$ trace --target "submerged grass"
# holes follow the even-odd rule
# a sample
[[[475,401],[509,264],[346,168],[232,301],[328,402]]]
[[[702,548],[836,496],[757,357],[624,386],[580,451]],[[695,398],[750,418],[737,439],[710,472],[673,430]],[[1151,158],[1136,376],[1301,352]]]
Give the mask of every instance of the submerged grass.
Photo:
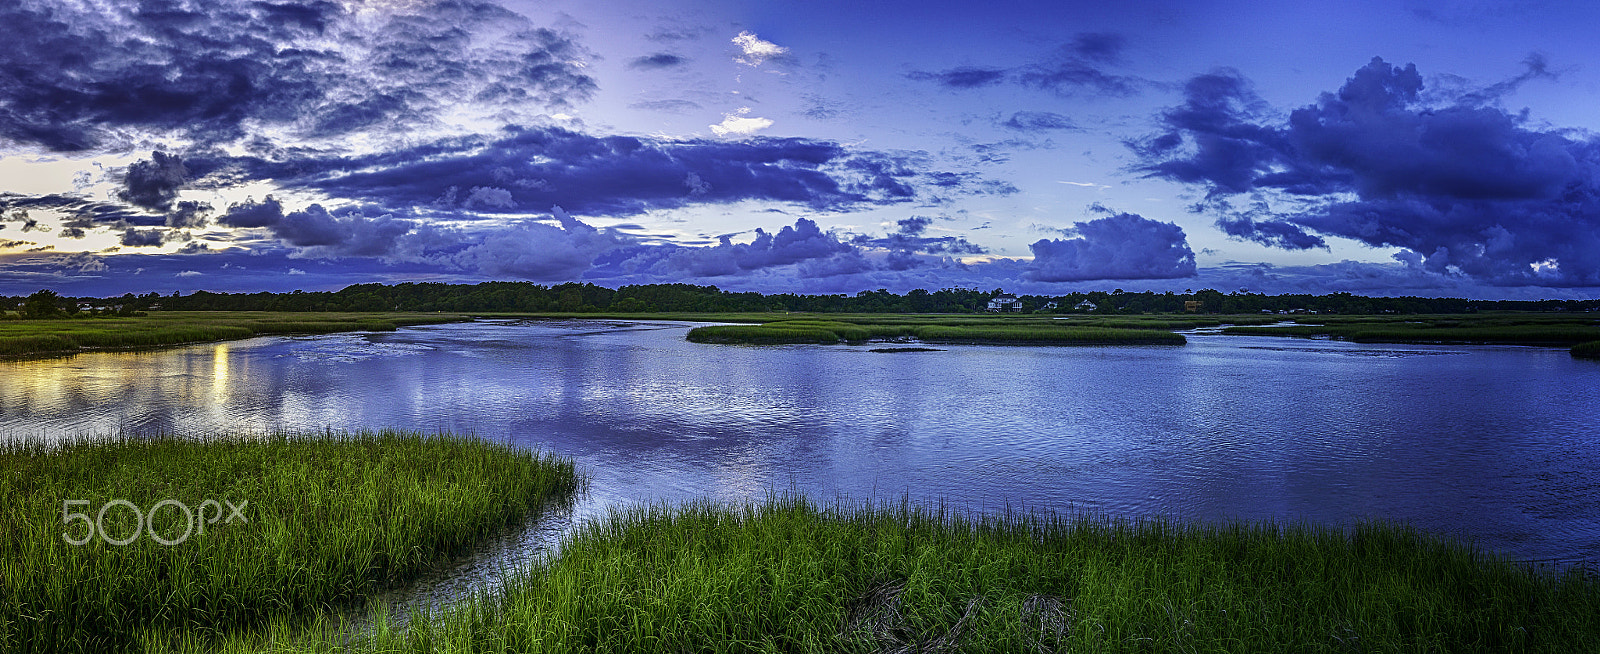
[[[146,317],[102,317],[67,319],[0,321],[0,357],[72,352],[87,348],[137,348],[247,338],[258,335],[299,333],[320,334],[350,331],[392,331],[401,326],[455,322],[465,319],[455,315],[367,313],[321,314],[262,312],[153,312]]]
[[[1359,651],[1526,652],[1600,651],[1600,580],[1575,569],[1555,574],[1528,569],[1401,526],[1370,523],[1346,530],[1299,525],[1244,524],[1190,525],[1157,520],[1136,522],[1040,514],[977,517],[904,505],[822,508],[800,498],[777,498],[758,505],[692,504],[678,508],[644,507],[615,511],[608,520],[586,525],[565,543],[560,557],[537,566],[494,595],[482,595],[442,614],[414,616],[407,630],[383,629],[351,643],[323,640],[276,644],[285,651],[454,652],[1058,652],[1355,652]]]
[[[1600,359],[1600,340],[1583,343],[1573,346],[1570,351],[1572,356],[1578,358],[1583,358]]]
[[[419,575],[493,532],[573,497],[581,482],[569,460],[504,447],[473,438],[386,432],[301,436],[286,434],[195,439],[168,437],[63,443],[11,442],[0,447],[0,627],[0,652],[130,651],[150,644],[191,643],[203,648],[218,636],[271,623],[285,624],[359,600],[388,585]],[[200,525],[177,506],[155,507],[172,499],[216,522]],[[105,530],[81,546],[67,543],[89,534],[89,519]],[[148,516],[146,530],[138,531],[136,510]],[[232,518],[231,504],[241,506],[242,520]],[[205,500],[216,500],[216,510],[201,509]]]

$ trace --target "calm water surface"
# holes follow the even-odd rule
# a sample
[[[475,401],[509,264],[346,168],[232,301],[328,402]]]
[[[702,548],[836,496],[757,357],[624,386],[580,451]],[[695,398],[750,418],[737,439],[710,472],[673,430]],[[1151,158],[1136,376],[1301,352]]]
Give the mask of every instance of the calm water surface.
[[[771,491],[800,491],[820,500],[913,497],[986,512],[1021,507],[1194,518],[1301,519],[1342,525],[1364,518],[1396,518],[1433,531],[1466,536],[1515,559],[1600,557],[1600,363],[1572,360],[1565,350],[1517,347],[1368,345],[1330,341],[1191,334],[1187,347],[949,347],[939,352],[880,354],[846,346],[730,347],[687,343],[679,323],[497,321],[413,328],[389,333],[258,339],[134,353],[90,353],[62,359],[0,362],[0,436],[387,427],[467,433],[573,456],[594,480],[580,514],[635,501],[760,498]]]

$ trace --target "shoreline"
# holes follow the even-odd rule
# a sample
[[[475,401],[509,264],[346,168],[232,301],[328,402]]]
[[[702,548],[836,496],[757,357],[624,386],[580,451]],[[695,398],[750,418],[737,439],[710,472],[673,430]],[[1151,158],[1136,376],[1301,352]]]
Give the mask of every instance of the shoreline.
[[[401,327],[473,321],[473,317],[465,314],[368,313],[312,314],[289,312],[159,312],[153,316],[129,317],[104,317],[0,321],[0,361],[69,357],[81,353],[108,351],[144,351],[170,347],[241,340],[263,336],[295,336],[355,332],[393,331]]]
[[[351,619],[345,609],[264,608],[218,632],[159,622],[168,603],[190,597],[202,578],[153,576],[153,583],[173,585],[157,603],[134,591],[112,605],[145,636],[187,651],[316,651],[553,650],[654,651],[682,646],[721,651],[815,649],[837,650],[947,647],[1013,652],[1161,644],[1156,648],[1279,651],[1323,647],[1333,635],[1357,635],[1365,646],[1381,651],[1425,647],[1580,651],[1600,642],[1600,575],[1593,561],[1515,561],[1462,540],[1387,521],[1328,527],[1300,521],[1121,518],[1098,512],[977,512],[921,502],[818,500],[772,493],[765,500],[626,503],[558,538],[558,557],[536,556],[489,594],[459,593],[436,610],[400,617],[378,599],[392,589],[414,589],[415,575],[390,576],[335,603],[372,616]],[[194,476],[195,466],[168,463],[165,447],[212,448],[206,459],[220,465],[257,447],[278,446],[264,470],[311,460],[340,471],[339,457],[303,455],[331,442],[318,433],[305,439],[217,439],[189,445],[181,438],[74,446],[128,451],[111,459],[141,483],[124,486],[116,467],[78,480],[109,491],[71,491],[100,503],[127,492],[136,507],[149,507],[159,496],[253,498],[252,530],[283,511],[365,532],[393,515],[414,517],[422,505],[396,514],[373,507],[321,518],[345,503],[344,494],[388,488],[409,496],[403,475],[334,473],[325,483],[297,484],[287,503],[267,500],[266,472]],[[346,437],[354,461],[418,459],[422,480],[463,466],[455,454],[440,468],[428,452],[465,445],[497,452],[502,447],[470,437],[403,436],[391,444]],[[46,583],[87,570],[120,570],[122,576],[158,572],[141,561],[118,548],[95,545],[57,553],[90,566],[40,563]],[[490,529],[464,527],[469,515],[446,511],[430,528],[458,543],[450,553],[507,535],[504,521],[490,519]],[[182,555],[185,566],[254,565],[207,542],[202,551],[154,547],[154,555]],[[25,542],[60,540],[59,506],[26,509],[42,535]],[[312,545],[289,549],[310,571],[341,563],[344,556]],[[502,494],[467,482],[458,498],[477,502]],[[459,564],[452,556],[420,559],[423,571]],[[1173,630],[1164,616],[1185,606],[1187,629]],[[302,594],[297,580],[258,589]],[[287,531],[290,538],[323,537],[303,526]],[[239,613],[224,599],[209,610]],[[7,496],[17,476],[0,477]],[[514,530],[536,523],[516,517]],[[102,629],[96,639],[122,637]],[[536,460],[571,461],[532,453]]]

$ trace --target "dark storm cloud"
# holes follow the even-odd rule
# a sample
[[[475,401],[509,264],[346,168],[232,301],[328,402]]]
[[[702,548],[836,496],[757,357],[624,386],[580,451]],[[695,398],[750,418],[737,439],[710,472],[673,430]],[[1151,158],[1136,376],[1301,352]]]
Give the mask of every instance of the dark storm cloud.
[[[75,216],[68,220],[83,221],[75,225],[80,228],[103,226],[132,225],[151,226],[164,224],[164,218],[143,212],[129,209],[126,205],[98,202],[77,196],[58,194],[31,196],[9,193],[0,193],[0,211],[13,212],[34,209],[57,211]]]
[[[270,226],[275,235],[286,243],[301,247],[339,245],[348,236],[348,232],[343,225],[319,204],[313,204],[304,210],[287,213],[275,224]]]
[[[1183,230],[1175,224],[1150,220],[1134,214],[1124,213],[1076,224],[1070,231],[1077,237],[1065,239],[1041,239],[1030,246],[1035,258],[1026,275],[1028,279],[1050,282],[1108,279],[1164,279],[1188,277],[1196,274],[1195,256],[1187,243]]]
[[[1067,117],[1053,112],[1022,111],[1013,113],[1011,117],[1002,123],[1002,126],[1012,129],[1022,131],[1074,130],[1078,127]]]
[[[236,204],[231,205],[226,213],[217,220],[219,224],[230,227],[243,228],[251,228],[268,227],[276,224],[282,220],[284,214],[281,203],[269,195],[263,200],[258,202],[252,199]]]
[[[1288,250],[1303,250],[1317,248],[1327,248],[1325,240],[1318,236],[1308,233],[1300,227],[1289,222],[1281,220],[1267,220],[1257,221],[1251,215],[1240,214],[1229,216],[1218,217],[1216,225],[1230,236]]]
[[[628,68],[654,70],[676,67],[687,63],[687,59],[678,55],[667,53],[658,53],[650,55],[638,57],[629,61]]]
[[[151,159],[138,161],[130,166],[124,178],[124,189],[118,192],[118,197],[128,203],[149,209],[166,211],[176,198],[178,189],[188,180],[189,173],[177,156],[155,150]]]
[[[181,201],[166,215],[166,226],[176,228],[204,228],[208,222],[208,215],[214,208],[208,203],[193,201]]]
[[[914,71],[907,74],[907,78],[918,81],[932,81],[948,88],[963,89],[969,89],[998,84],[1005,80],[1008,73],[1005,69],[969,67],[958,67],[958,68],[937,72]]]
[[[488,1],[452,0],[429,3],[415,13],[389,8],[357,17],[337,2],[272,3],[237,0],[149,0],[103,7],[27,0],[1,3],[0,7],[0,139],[62,151],[93,149],[130,128],[183,136],[202,142],[240,139],[251,125],[285,126],[314,137],[374,128],[395,129],[428,122],[439,109],[468,101],[512,108],[521,105],[559,106],[588,98],[597,85],[574,63],[585,51],[562,34],[530,25],[525,18]]]
[[[1406,247],[1431,271],[1458,271],[1495,284],[1600,285],[1600,137],[1540,127],[1485,100],[1484,93],[1464,93],[1452,104],[1430,104],[1423,99],[1424,80],[1414,66],[1397,67],[1375,57],[1334,93],[1323,93],[1314,104],[1293,111],[1286,121],[1273,118],[1238,73],[1224,72],[1196,77],[1185,88],[1185,103],[1161,115],[1166,131],[1131,145],[1141,157],[1140,169],[1150,176],[1202,186],[1211,194],[1201,207],[1226,207],[1217,201],[1239,194],[1267,194],[1295,207],[1242,219],[1223,210],[1218,224],[1231,235],[1285,248],[1316,247],[1317,235],[1346,237],[1374,247]],[[1542,60],[1531,59],[1526,79],[1545,75]]]
[[[624,136],[597,137],[557,128],[510,130],[508,136],[492,140],[479,137],[452,139],[374,155],[270,162],[262,159],[189,159],[191,166],[243,178],[270,179],[285,187],[317,190],[339,198],[372,203],[393,212],[428,206],[441,211],[477,210],[539,214],[558,204],[580,215],[626,216],[654,209],[755,200],[796,203],[818,208],[842,208],[864,204],[890,204],[915,200],[918,184],[927,183],[924,154],[851,150],[831,142],[794,138],[756,138],[738,141],[686,140],[676,141]],[[996,190],[980,178],[962,178],[961,187],[987,192]]]
[[[359,207],[347,208],[336,215],[319,204],[312,204],[301,210],[286,213],[281,203],[269,195],[262,201],[251,200],[230,206],[228,211],[216,220],[221,225],[239,228],[265,228],[283,243],[300,249],[298,255],[310,258],[364,257],[393,258],[402,251],[402,239],[413,233],[418,223],[385,214],[374,217],[367,217]]]
[[[1326,242],[1322,237],[1309,233],[1303,228],[1276,216],[1266,200],[1258,198],[1253,201],[1248,209],[1238,211],[1227,198],[1212,197],[1195,204],[1190,210],[1196,213],[1213,213],[1218,216],[1215,225],[1225,233],[1237,240],[1252,241],[1271,247],[1277,247],[1288,250],[1329,249]]]
[[[165,242],[165,232],[159,229],[151,230],[137,230],[129,228],[125,231],[120,240],[121,245],[127,247],[159,247]]]

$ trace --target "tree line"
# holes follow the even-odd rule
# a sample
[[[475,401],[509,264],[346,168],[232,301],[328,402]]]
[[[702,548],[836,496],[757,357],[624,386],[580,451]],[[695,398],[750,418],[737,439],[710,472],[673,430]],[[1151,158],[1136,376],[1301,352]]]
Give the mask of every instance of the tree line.
[[[991,299],[1005,294],[1003,289],[988,290],[949,288],[933,291],[915,289],[900,295],[883,289],[847,294],[800,295],[725,291],[713,286],[681,284],[628,285],[614,289],[587,283],[544,285],[525,282],[487,282],[471,285],[424,282],[393,284],[356,284],[337,291],[270,293],[216,293],[199,290],[188,295],[132,294],[109,298],[67,297],[46,289],[25,297],[0,297],[0,308],[15,317],[50,318],[81,313],[130,315],[151,310],[316,312],[321,311],[552,312],[596,313],[671,312],[974,313],[986,311]],[[1483,311],[1600,311],[1600,299],[1580,300],[1499,301],[1414,297],[1368,297],[1348,293],[1271,295],[1243,292],[1225,293],[1211,289],[1180,293],[1126,292],[1118,289],[1058,295],[1020,295],[1021,308],[1027,312],[1121,314],[1196,312],[1226,314],[1273,312],[1359,314],[1473,313]]]

